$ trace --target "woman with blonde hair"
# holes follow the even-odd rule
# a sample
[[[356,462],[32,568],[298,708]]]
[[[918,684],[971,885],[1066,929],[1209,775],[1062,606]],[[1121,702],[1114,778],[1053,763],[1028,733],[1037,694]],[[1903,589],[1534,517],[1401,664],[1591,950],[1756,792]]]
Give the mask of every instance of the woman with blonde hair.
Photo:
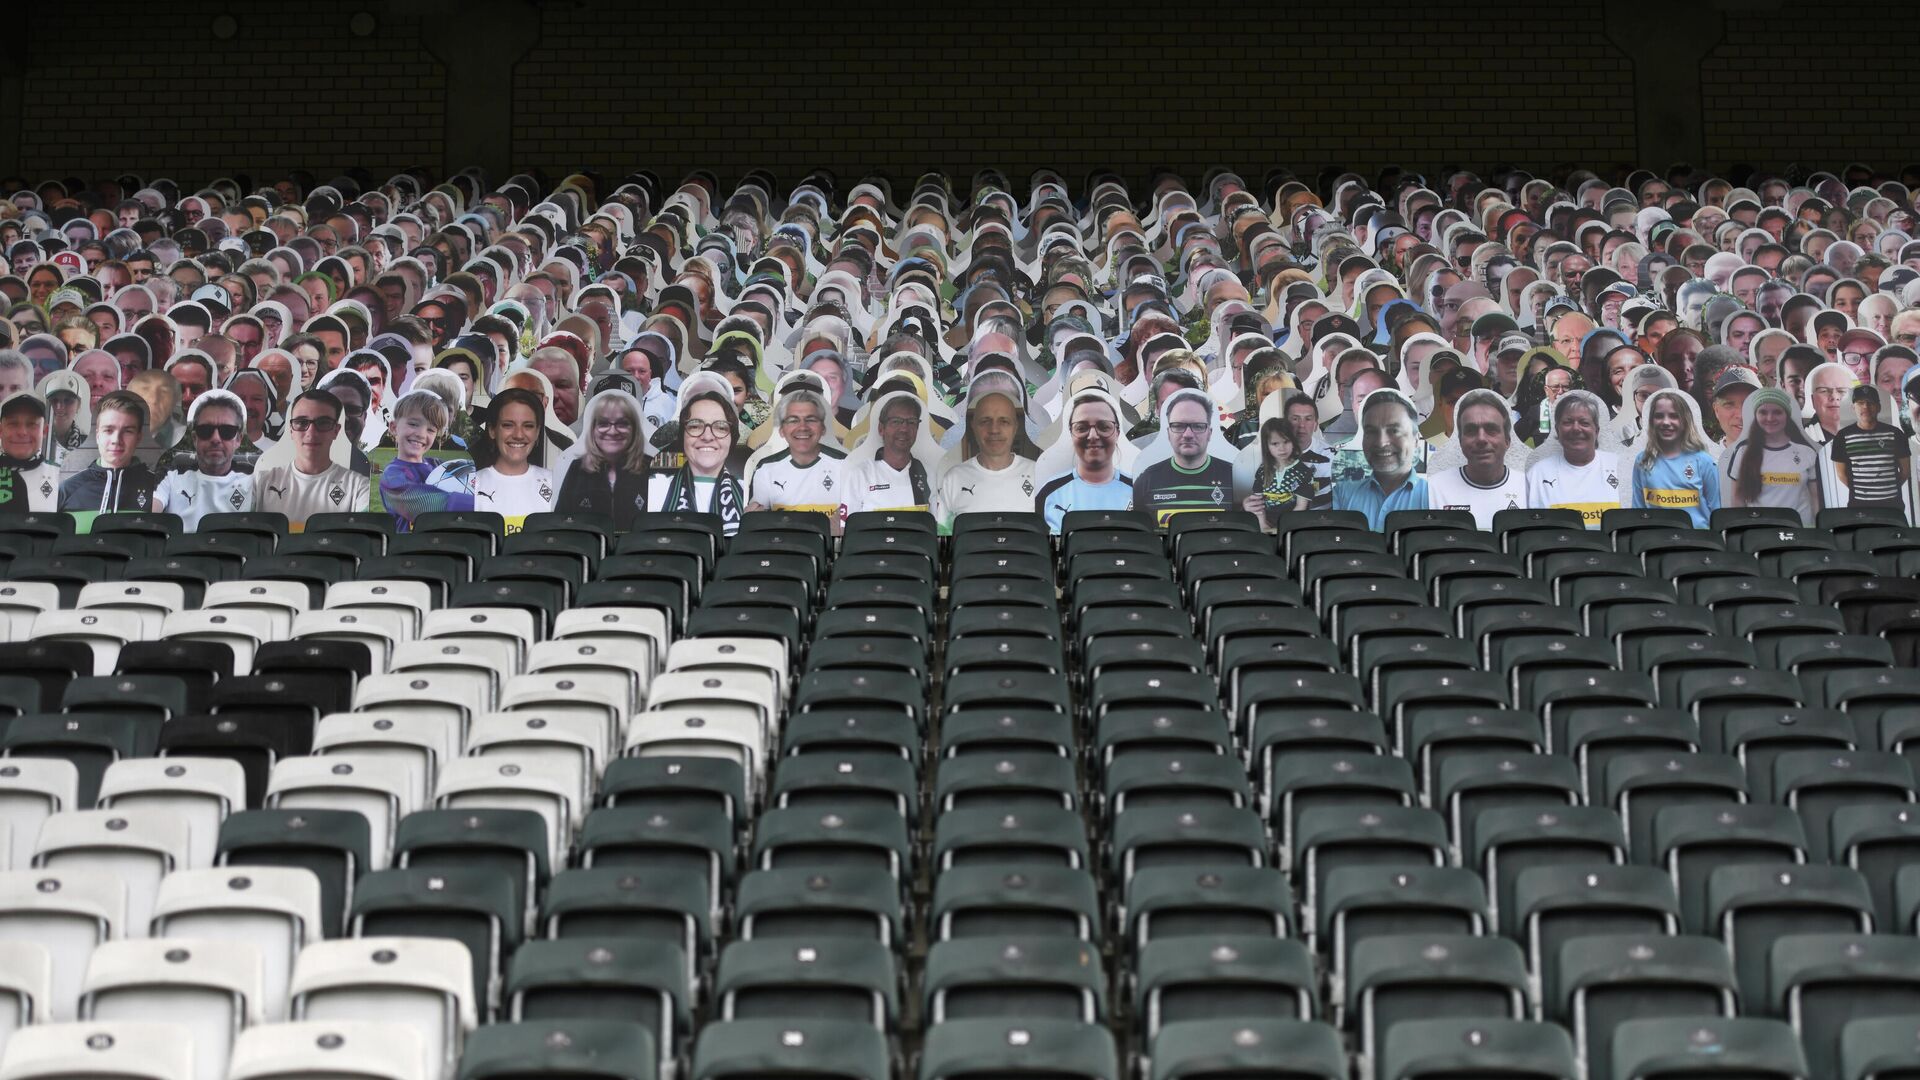
[[[1659,389],[1650,394],[1643,411],[1644,444],[1633,459],[1629,506],[1636,508],[1672,508],[1686,511],[1695,528],[1708,528],[1712,512],[1722,506],[1719,468],[1709,451],[1696,405],[1691,396],[1678,389]]]
[[[566,472],[553,506],[558,512],[603,514],[611,518],[617,531],[629,531],[637,515],[646,511],[649,462],[641,408],[635,396],[621,389],[606,389],[592,397],[586,409],[579,455]]]

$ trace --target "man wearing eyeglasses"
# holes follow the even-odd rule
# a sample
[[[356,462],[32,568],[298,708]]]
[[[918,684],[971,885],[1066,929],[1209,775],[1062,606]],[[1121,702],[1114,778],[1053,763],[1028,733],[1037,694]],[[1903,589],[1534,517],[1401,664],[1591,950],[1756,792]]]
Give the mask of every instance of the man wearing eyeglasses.
[[[1215,429],[1215,411],[1208,396],[1199,390],[1179,390],[1170,398],[1166,408],[1167,441],[1172,455],[1141,470],[1133,485],[1132,509],[1153,511],[1157,524],[1163,528],[1174,514],[1194,510],[1226,509],[1233,489],[1233,461],[1213,458],[1208,452]]]
[[[294,462],[259,470],[254,475],[255,504],[259,511],[284,513],[294,531],[302,529],[307,519],[315,513],[364,511],[369,505],[369,478],[333,461],[332,450],[336,440],[345,437],[342,429],[343,403],[326,389],[306,392],[294,401],[286,424],[287,436],[294,444]]]
[[[1074,466],[1043,484],[1035,495],[1035,509],[1042,513],[1051,531],[1059,533],[1066,513],[1076,510],[1128,510],[1133,504],[1133,479],[1119,470],[1118,459],[1120,432],[1118,412],[1109,398],[1099,393],[1084,393],[1074,399],[1068,415],[1067,432],[1073,442]]]
[[[237,396],[223,389],[208,389],[197,398],[188,418],[188,435],[193,445],[193,466],[183,471],[168,472],[154,492],[154,511],[179,515],[184,531],[196,531],[202,516],[211,513],[232,513],[252,511],[254,504],[253,475],[235,468],[235,457],[246,429],[245,406]]]
[[[876,433],[868,435],[879,442],[873,457],[844,466],[838,517],[842,523],[853,513],[878,510],[923,511],[929,509],[933,484],[925,466],[913,454],[923,419],[923,408],[912,392],[897,392],[884,399],[878,410]]]

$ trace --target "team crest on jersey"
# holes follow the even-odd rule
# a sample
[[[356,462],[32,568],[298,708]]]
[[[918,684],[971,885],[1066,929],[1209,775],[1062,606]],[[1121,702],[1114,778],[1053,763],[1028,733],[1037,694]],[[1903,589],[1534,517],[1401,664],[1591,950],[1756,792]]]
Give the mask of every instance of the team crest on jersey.
[[[336,484],[328,491],[328,496],[331,502],[336,506],[342,504],[346,494],[344,489],[340,484]]]
[[[1611,488],[1617,489],[1618,485],[1618,478],[1616,473],[1609,472],[1605,474],[1607,482]]]
[[[44,479],[39,489],[44,498],[51,496],[54,490],[51,482]]]
[[[548,482],[543,480],[540,484],[538,489],[538,493],[542,501],[551,503],[553,496],[552,490]]]
[[[144,511],[148,506],[149,502],[149,494],[146,492],[137,492],[134,497],[134,502],[137,507]]]
[[[821,485],[824,490],[830,491],[834,485],[831,476],[824,476],[821,481]]]
[[[237,487],[231,491],[229,498],[230,504],[235,511],[240,511],[244,505],[245,499],[245,493]]]
[[[1694,480],[1696,475],[1694,465],[1688,464],[1684,469],[1684,478],[1690,481]]]
[[[1022,487],[1023,494],[1030,497],[1034,492],[1034,487],[1031,478],[1023,478]]]
[[[1225,494],[1220,486],[1216,485],[1212,488],[1211,494],[1211,498],[1216,506],[1224,505],[1225,499]]]

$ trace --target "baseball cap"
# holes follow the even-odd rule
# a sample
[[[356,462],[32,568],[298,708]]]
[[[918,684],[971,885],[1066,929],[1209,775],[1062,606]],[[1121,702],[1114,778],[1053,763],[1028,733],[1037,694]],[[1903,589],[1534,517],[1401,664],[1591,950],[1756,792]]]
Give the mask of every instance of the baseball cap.
[[[1879,406],[1881,400],[1879,391],[1876,387],[1868,384],[1861,384],[1854,387],[1849,399],[1854,403],[1869,402]]]
[[[1534,342],[1525,333],[1514,331],[1502,335],[1493,351],[1495,355],[1501,355],[1513,351],[1524,352],[1534,346]]]
[[[1875,351],[1886,343],[1876,332],[1863,327],[1852,327],[1843,332],[1840,341],[1840,346],[1843,351],[1850,342],[1865,342]]]
[[[1445,373],[1440,379],[1437,389],[1438,396],[1442,398],[1456,398],[1471,390],[1482,388],[1485,384],[1479,373],[1469,368],[1459,367]]]
[[[1510,316],[1502,312],[1491,312],[1476,319],[1472,326],[1472,333],[1475,338],[1492,337],[1519,330],[1518,323]]]
[[[1713,397],[1718,398],[1737,388],[1759,389],[1762,385],[1756,373],[1747,367],[1737,365],[1728,368],[1719,375],[1714,384]]]
[[[48,408],[46,402],[38,395],[29,391],[21,391],[8,396],[4,401],[0,401],[0,418],[24,410],[33,412],[43,419],[48,416]]]

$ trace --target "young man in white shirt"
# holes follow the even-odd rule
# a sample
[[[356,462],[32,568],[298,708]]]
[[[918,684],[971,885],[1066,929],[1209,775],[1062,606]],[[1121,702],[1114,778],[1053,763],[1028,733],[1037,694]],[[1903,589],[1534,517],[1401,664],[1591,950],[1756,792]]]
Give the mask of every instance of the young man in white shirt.
[[[202,518],[208,513],[234,513],[251,511],[254,505],[253,476],[234,469],[234,460],[246,428],[245,407],[237,396],[220,389],[209,389],[197,397],[190,412],[187,429],[194,442],[194,469],[167,473],[154,492],[154,509],[180,516],[184,531],[196,531]]]
[[[1493,390],[1479,389],[1465,394],[1455,408],[1456,440],[1467,461],[1463,466],[1438,472],[1429,478],[1429,506],[1434,509],[1465,509],[1472,513],[1478,529],[1491,529],[1494,515],[1503,510],[1524,508],[1528,505],[1524,474],[1508,467],[1506,459],[1512,444],[1512,412]]]
[[[369,505],[369,478],[332,461],[331,452],[336,438],[342,437],[343,402],[327,390],[312,390],[295,399],[285,427],[294,444],[294,462],[260,470],[254,474],[255,507],[260,511],[284,513],[294,531],[302,530],[308,518],[317,513],[365,511]]]

